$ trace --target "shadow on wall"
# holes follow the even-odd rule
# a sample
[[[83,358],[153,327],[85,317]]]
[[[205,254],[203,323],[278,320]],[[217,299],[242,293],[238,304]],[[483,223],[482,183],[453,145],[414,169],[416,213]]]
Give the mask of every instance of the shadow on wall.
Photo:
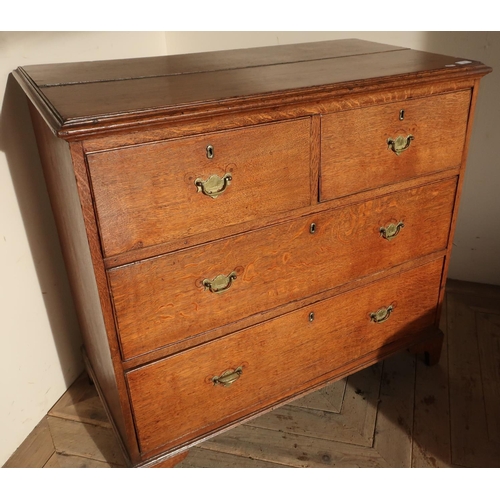
[[[72,299],[68,280],[60,247],[59,240],[47,192],[25,95],[13,77],[9,75],[0,115],[0,149],[5,153],[31,252],[44,302],[65,380],[69,385],[73,380],[74,376],[68,374],[67,367],[80,364],[83,371],[83,365],[78,348],[82,343],[74,305]],[[72,375],[75,370],[68,370]]]
[[[500,84],[500,32],[428,32],[422,50],[470,59],[478,60],[493,68],[493,72],[481,80],[467,162],[467,169],[454,241],[454,248],[450,264],[449,277],[461,280],[500,285],[500,233],[499,229],[500,211],[500,199],[497,194],[500,183],[500,163],[497,149],[500,142],[500,100],[497,95]]]

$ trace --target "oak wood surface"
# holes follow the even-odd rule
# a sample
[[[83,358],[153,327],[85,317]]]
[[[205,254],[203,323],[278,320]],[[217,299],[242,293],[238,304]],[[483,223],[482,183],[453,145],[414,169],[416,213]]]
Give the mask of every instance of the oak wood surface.
[[[377,283],[270,321],[252,328],[132,371],[127,376],[142,453],[170,444],[173,446],[186,437],[207,432],[224,422],[278,398],[294,392],[292,388],[303,385],[348,362],[380,348],[384,345],[421,330],[433,323],[442,263],[440,260],[400,275],[396,280]],[[211,378],[242,366],[241,378],[228,388],[215,385]],[[393,303],[395,308],[389,321],[378,325],[370,321],[370,312]],[[167,412],[169,416],[168,423],[160,417]],[[309,313],[314,311],[314,322],[309,319]],[[349,324],[349,336],[344,333]],[[351,304],[357,304],[354,311]],[[181,392],[182,398],[176,397]]]
[[[385,278],[391,279],[399,274],[442,258],[445,254],[445,249],[404,263],[374,274],[344,284],[324,292],[301,299],[243,319],[234,323],[230,323],[215,329],[204,332],[198,336],[187,338],[136,357],[121,362],[125,371],[133,369],[151,362],[157,361],[165,357],[213,340],[234,332],[254,325],[294,311],[299,308],[308,307],[320,301],[326,300],[336,296],[378,281]],[[429,336],[426,332],[422,332],[423,337],[434,337],[434,335]]]
[[[90,135],[83,142],[85,151],[91,153],[140,144],[213,132],[289,119],[293,119],[363,108],[368,108],[393,102],[409,101],[430,96],[471,89],[475,84],[474,74],[464,78],[435,82],[431,85],[419,82],[410,86],[406,85],[389,89],[382,89],[375,86],[367,88],[363,92],[339,96],[334,93],[325,94],[300,103],[272,105],[255,109],[244,105],[231,110],[231,114],[225,113],[209,117],[199,116],[183,116],[158,118],[151,122],[146,119],[134,128],[114,131],[113,135],[105,134]]]
[[[456,179],[446,181],[397,193],[362,204],[299,219],[291,223],[275,226],[173,254],[108,271],[124,358],[128,359],[278,306],[307,297],[382,270],[436,251],[446,248]],[[238,275],[226,291],[220,294],[205,290],[202,281],[233,272]],[[393,240],[389,241],[381,237],[379,228],[404,221],[405,226]],[[353,259],[353,255],[361,248],[377,259]],[[315,224],[315,232],[311,234],[311,224]]]
[[[394,85],[406,80],[412,81],[417,74],[421,79],[426,76],[438,79],[486,71],[480,63],[450,67],[446,66],[455,63],[457,58],[410,50],[389,52],[263,66],[149,78],[124,79],[91,83],[45,87],[38,90],[68,125],[94,123],[112,123],[127,113],[129,118],[150,116],[156,110],[166,113],[188,113],[193,104],[197,104],[200,112],[199,102],[207,103],[207,111],[220,111],[222,107],[233,106],[245,99],[253,98],[256,106],[263,95],[268,99],[280,95],[280,101],[299,101],[314,91],[329,91],[350,81],[355,88],[357,82]]]
[[[197,246],[206,243],[223,239],[233,235],[251,231],[304,217],[322,213],[329,210],[369,201],[387,195],[404,190],[431,184],[441,180],[455,178],[460,174],[460,169],[456,168],[384,186],[373,190],[361,192],[343,198],[326,201],[287,212],[276,213],[272,215],[263,215],[259,218],[233,226],[222,227],[211,232],[198,234],[182,238],[172,239],[151,247],[139,248],[113,256],[104,258],[105,265],[108,269],[144,260],[174,251]]]
[[[405,103],[395,103],[382,106],[331,114],[322,117],[322,153],[320,198],[324,200],[340,197],[429,173],[457,166],[461,163],[471,96],[470,91],[454,93],[420,99]],[[388,138],[395,140],[398,136],[408,137],[410,134],[414,137],[408,149],[397,156],[387,145]],[[404,110],[404,120],[399,119],[401,110]]]
[[[170,239],[184,238],[197,233],[209,234],[220,227],[231,226],[266,215],[289,211],[309,205],[311,198],[310,175],[310,119],[303,119],[156,144],[90,155],[88,160],[104,252],[108,256],[139,248],[157,244]],[[215,173],[221,178],[228,173],[232,178],[226,190],[215,199],[202,193],[195,185],[197,178],[205,181]],[[214,159],[208,159],[206,148],[211,144],[214,149]]]
[[[76,142],[70,145],[52,134],[35,109],[29,105],[47,187],[58,231],[61,246],[81,330],[88,354],[98,378],[101,394],[113,417],[113,422],[126,444],[132,457],[137,451],[134,431],[132,427],[130,410],[127,411],[128,399],[119,391],[120,379],[124,383],[118,356],[114,355],[118,348],[100,246],[96,229],[93,209],[89,199],[88,181],[80,145]]]
[[[148,467],[172,465],[192,446],[329,382],[349,375],[415,343],[437,354],[441,344],[437,329],[479,79],[491,70],[480,63],[400,48],[352,40],[138,60],[20,68],[13,73],[32,102],[31,111],[84,336],[88,369],[112,422],[112,428],[101,425],[102,416],[76,401],[62,401],[48,420],[58,437],[47,465],[55,467],[64,454],[78,456],[74,437],[84,428],[82,466],[95,461]],[[413,449],[408,429],[414,426],[411,389],[407,382],[417,369],[399,357],[384,363],[384,373],[366,398],[369,403],[339,435],[373,447],[367,463],[407,467]],[[494,442],[499,439],[495,420],[456,402],[461,389],[451,369],[450,408],[458,408],[465,421],[485,422],[484,431],[471,433],[469,441],[451,440],[462,464],[483,463],[470,453],[472,440],[483,443],[490,460],[496,460]],[[468,376],[477,386],[477,375],[495,384],[496,332],[489,318],[472,315],[483,336],[467,356],[475,356]],[[215,200],[197,192],[194,179],[231,174],[229,189]],[[304,442],[294,460],[305,464],[336,464],[340,458]],[[218,296],[202,289],[201,280],[235,270],[238,277],[226,293]],[[313,399],[318,408],[289,407],[287,411],[303,434],[307,432],[296,415],[336,415],[323,407],[329,400]],[[415,139],[399,158],[387,149],[387,138],[410,133]],[[213,377],[238,366],[239,379],[229,388],[214,386]],[[402,232],[392,243],[380,238],[380,227],[404,221]],[[394,308],[387,323],[370,323],[370,314],[389,304]],[[346,385],[341,413],[362,396]],[[271,437],[271,429],[257,427],[256,447],[264,438],[286,440],[289,430],[278,439]],[[399,449],[388,433],[392,420],[400,423]],[[496,391],[484,391],[490,412],[497,412]],[[379,400],[374,400],[381,379],[380,401],[388,403],[387,410],[375,420]],[[454,342],[446,353],[452,367],[457,359]],[[112,440],[113,429],[119,434],[126,457]],[[209,460],[226,451],[205,448]],[[205,156],[208,143],[216,148],[213,160]],[[420,459],[437,459],[424,446]],[[463,392],[476,402],[478,394],[471,388]],[[76,410],[65,420],[65,405]],[[230,433],[218,442],[231,443]],[[222,261],[230,270],[218,270]]]
[[[323,97],[336,91],[345,92],[344,82],[351,82],[349,92],[382,86],[389,88],[400,85],[466,77],[487,74],[491,69],[474,60],[459,65],[456,58],[395,47],[377,46],[370,42],[349,41],[295,45],[285,49],[271,48],[224,52],[208,55],[206,61],[200,64],[200,56],[175,56],[132,63],[127,77],[122,72],[125,66],[120,61],[112,63],[102,76],[104,63],[72,65],[57,68],[52,65],[34,68],[32,77],[29,68],[17,68],[14,75],[54,132],[61,135],[103,132],[110,126],[116,130],[140,125],[138,120],[153,122],[164,119],[166,113],[172,116],[215,113],[252,102],[253,107],[288,102],[298,103],[310,99],[311,91]],[[169,76],[169,70],[158,71],[153,69],[158,61],[163,66],[179,67]],[[43,77],[53,72],[56,77],[44,88]],[[82,82],[82,71],[88,75],[89,83]],[[318,55],[303,55],[319,47]],[[214,58],[218,59],[215,70],[210,67]],[[54,84],[61,79],[70,85]]]
[[[398,457],[400,462],[416,467],[473,467],[475,462],[454,463],[451,452],[450,422],[455,422],[452,429],[459,434],[472,431],[464,427],[462,414],[450,410],[448,392],[451,386],[463,383],[461,378],[449,378],[446,345],[445,341],[439,365],[429,368],[417,358],[414,370],[398,371],[398,384],[405,380],[406,389],[414,404],[413,428],[411,432],[412,450],[408,450],[405,440],[397,439],[402,427],[397,420],[387,419],[386,434],[390,434],[392,444],[383,457],[373,445],[373,438],[379,413],[396,414],[401,406],[397,397],[386,397],[388,385],[379,399],[380,380],[389,380],[398,364],[381,362],[278,409],[240,426],[241,431],[236,435],[232,431],[191,448],[187,458],[175,467],[205,467],[214,468],[253,467],[323,467],[317,460],[325,455],[323,464],[332,459],[326,467],[341,467],[346,464],[359,467],[376,463],[386,466]],[[454,315],[458,313],[460,322],[464,310],[470,309],[476,318],[475,325],[465,331],[466,335],[481,342],[480,336],[488,332],[495,333],[500,325],[500,301],[488,302],[500,296],[499,287],[448,280],[447,299],[455,298],[453,310],[447,311],[445,299],[440,327],[447,335],[447,322],[455,323]],[[81,415],[83,419],[96,409],[97,394],[83,374],[49,412],[74,421]],[[116,467],[110,463],[82,457],[78,448],[72,448],[74,455],[53,452],[48,426],[46,427],[48,462],[38,461],[36,467],[64,467],[93,468]],[[28,467],[37,454],[38,442],[28,437],[4,467],[15,464],[15,467]],[[490,447],[481,440],[475,439],[467,453],[478,463],[480,457],[484,466],[494,467],[496,463]],[[479,393],[478,411],[484,409],[487,422],[499,422],[499,409],[486,402],[487,395],[480,386],[474,385],[473,390]],[[483,377],[488,375],[489,355],[493,361],[499,352],[496,346],[487,353],[482,353],[476,358]],[[465,399],[470,396],[458,386],[454,396]],[[455,345],[457,349],[466,351],[469,347],[468,342],[459,342]],[[400,353],[401,363],[411,365],[407,353]],[[491,375],[487,384],[497,387],[499,382]],[[85,426],[79,426],[76,433],[86,434]],[[366,432],[366,440],[359,442],[361,432]],[[403,461],[402,447],[407,454]],[[102,408],[97,415],[105,415]]]

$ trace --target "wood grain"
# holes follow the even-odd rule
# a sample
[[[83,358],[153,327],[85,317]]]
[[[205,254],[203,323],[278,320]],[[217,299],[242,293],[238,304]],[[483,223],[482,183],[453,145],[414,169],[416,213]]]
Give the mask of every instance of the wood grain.
[[[326,201],[284,213],[276,213],[272,215],[264,215],[259,218],[238,224],[238,226],[225,226],[211,232],[208,238],[206,233],[196,234],[183,238],[171,239],[149,247],[139,248],[117,255],[105,258],[104,263],[108,269],[121,266],[156,257],[163,254],[204,244],[210,241],[220,240],[234,235],[252,231],[299,219],[306,216],[315,216],[329,210],[366,202],[401,191],[421,187],[441,181],[456,178],[461,170],[457,168],[444,171],[390,185],[384,186],[373,190],[362,192],[343,198]]]
[[[347,380],[345,379],[340,380],[340,381],[333,383],[298,400],[291,402],[289,406],[305,407],[306,408],[325,411],[336,413],[340,413],[346,388]]]
[[[321,185],[320,192],[321,201],[336,198],[359,192],[437,171],[459,166],[461,164],[471,97],[470,90],[406,102],[390,104],[382,106],[326,115],[322,117]],[[388,148],[387,139],[401,136],[406,137],[411,134],[414,138],[408,150],[398,156]],[[405,112],[404,120],[399,120],[399,114],[403,108]]]
[[[49,410],[48,415],[75,421],[111,428],[111,425],[95,388],[91,383],[87,374],[83,373],[63,395],[53,407]]]
[[[485,409],[489,441],[497,444],[499,448],[499,456],[500,454],[500,344],[500,315],[484,314],[476,314],[476,322],[481,370],[484,396]]]
[[[81,145],[76,142],[70,145],[54,136],[30,104],[31,114],[45,178],[57,227],[63,255],[82,334],[87,351],[100,383],[101,393],[113,417],[113,422],[122,440],[127,443],[127,448],[132,456],[137,456],[137,446],[127,399],[119,389],[121,383],[123,392],[124,382],[118,354],[119,350],[115,331],[102,255],[88,183]]]
[[[451,435],[452,457],[453,463],[460,466],[473,467],[499,466],[500,462],[500,455],[498,451],[498,444],[490,441],[488,437],[488,426],[483,398],[484,388],[482,377],[475,316],[475,312],[470,309],[461,301],[459,296],[449,295],[447,304],[449,317],[448,330],[448,341],[450,388],[450,410],[453,416],[451,423]]]
[[[85,364],[111,421],[110,429],[85,388],[61,400],[48,417],[57,447],[46,466],[61,465],[63,456],[79,457],[81,467],[95,461],[144,467],[174,465],[190,447],[335,380],[346,377],[416,343],[438,354],[440,337],[437,327],[480,77],[492,70],[476,61],[456,65],[455,58],[361,41],[325,42],[316,44],[119,61],[19,68],[14,73],[33,105],[31,111],[85,343]],[[356,374],[346,386],[339,414],[329,411],[331,400],[308,399],[311,408],[290,405],[280,415],[290,417],[297,434],[255,426],[256,437],[249,446],[260,447],[261,440],[274,439],[278,455],[285,456],[288,436],[300,439],[300,453],[282,465],[349,465],[318,441],[320,416],[338,424],[333,434],[345,440],[345,453],[359,459],[360,447],[368,465],[409,465],[412,388],[402,383],[416,373],[402,357],[386,361],[381,395],[386,411],[377,415],[379,378],[371,376],[372,391],[358,393]],[[496,463],[497,424],[478,410],[465,408],[460,390],[475,403],[477,386],[486,396],[488,410],[495,414],[498,394],[484,389],[484,384],[463,389],[455,376],[450,380],[450,408],[458,410],[464,422],[485,423],[483,432],[475,430],[464,441],[453,436],[461,424],[451,426],[453,456],[458,453],[459,463]],[[482,302],[470,309],[480,344],[463,358],[470,363],[468,378],[496,383],[496,328]],[[195,178],[232,175],[231,185],[215,200],[197,192]],[[225,294],[217,296],[203,289],[202,280],[235,271],[237,279]],[[387,137],[411,133],[415,140],[399,158],[387,149]],[[239,376],[231,388],[214,386],[214,377],[237,367]],[[380,237],[380,228],[402,221],[404,230],[390,243]],[[374,312],[389,305],[393,308],[389,321],[379,324],[369,321]],[[398,448],[387,430],[397,422],[401,436]],[[450,366],[463,361],[450,341]],[[420,459],[433,462],[425,440]],[[479,460],[471,442],[480,443],[484,452]],[[213,160],[205,155],[208,143],[216,149]],[[343,418],[351,414],[351,427]],[[306,419],[315,424],[307,431]]]
[[[297,387],[304,385],[346,363],[378,349],[400,338],[416,333],[433,323],[437,298],[437,284],[440,280],[442,261],[440,260],[400,275],[396,280],[376,283],[361,289],[316,304],[311,308],[303,309],[144,367],[131,371],[127,375],[141,449],[148,452],[168,443],[172,446],[190,436],[200,435],[280,398],[292,395]],[[242,366],[242,377],[229,388],[214,385],[211,378]],[[396,307],[390,321],[378,325],[370,321],[370,312],[392,303]],[[167,422],[160,417],[167,412],[170,416]],[[314,312],[314,322],[309,321],[310,311]],[[352,311],[351,304],[356,304],[356,312]]]
[[[248,426],[240,426],[202,444],[202,449],[223,452],[245,457],[251,456],[259,460],[272,461],[281,465],[292,467],[336,468],[353,467],[388,467],[387,463],[376,450],[308,437],[290,433],[276,432],[270,430]]]
[[[47,416],[48,422],[54,441],[54,446],[57,453],[68,455],[79,456],[86,458],[123,466],[127,464],[114,433],[112,429],[100,426],[55,417]]]
[[[92,135],[83,141],[86,152],[98,152],[133,145],[151,143],[157,141],[227,130],[247,126],[317,115],[321,115],[362,108],[367,108],[394,102],[407,101],[435,95],[464,90],[469,91],[476,83],[474,76],[465,77],[455,80],[434,81],[431,86],[424,82],[418,82],[413,85],[386,89],[373,86],[364,92],[351,94],[339,91],[316,96],[312,95],[310,100],[298,103],[274,105],[254,109],[250,106],[245,106],[235,109],[229,114],[220,114],[213,116],[195,116],[157,117],[150,123],[147,119],[142,122],[143,126],[125,130],[113,135]]]
[[[310,97],[312,92],[330,93],[341,87],[345,90],[345,82],[351,82],[351,92],[364,89],[368,84],[389,87],[429,80],[449,79],[475,74],[483,74],[491,70],[480,63],[474,62],[468,65],[455,65],[456,58],[411,50],[397,50],[384,53],[363,54],[351,57],[333,57],[326,59],[196,73],[188,73],[150,78],[139,78],[38,88],[23,69],[16,70],[16,77],[30,83],[58,112],[63,120],[59,128],[69,129],[73,126],[90,126],[95,130],[97,125],[118,127],[159,115],[174,114],[190,115],[193,111],[199,115],[203,112],[217,113],[240,106],[244,102],[253,106],[284,104],[288,102],[299,102]],[[40,112],[45,112],[44,107],[40,106]]]
[[[309,205],[311,197],[310,178],[310,119],[303,119],[156,144],[90,155],[88,161],[104,250],[107,256],[157,244],[170,239],[182,238],[202,232],[209,238],[211,232],[225,226],[232,226],[268,214],[286,212]],[[215,199],[200,193],[195,184],[196,179],[207,180],[212,174],[221,177],[229,173],[233,177],[225,192]],[[214,147],[214,159],[208,159],[206,149],[209,144]]]
[[[412,430],[413,426],[415,365],[415,356],[405,353],[406,355],[395,356],[384,361],[382,380],[380,391],[380,399],[374,437],[373,447],[387,462],[389,467],[411,467]]]
[[[225,70],[246,67],[261,66],[311,60],[316,60],[398,50],[409,50],[401,47],[355,39],[345,39],[275,46],[165,56],[87,62],[65,63],[54,65],[31,65],[26,68],[34,82],[40,87],[55,86],[112,80],[121,80],[137,78],[148,78],[162,76]]]
[[[454,420],[453,431],[462,434],[463,417],[460,413],[450,412],[448,393],[450,386],[458,381],[448,378],[447,345],[445,341],[440,363],[430,369],[417,359],[414,374],[407,353],[398,353],[399,363],[380,363],[364,370],[240,426],[241,432],[213,438],[190,450],[187,458],[175,467],[248,468],[323,466],[316,464],[320,451],[325,452],[325,462],[330,459],[329,468],[350,464],[353,468],[377,463],[383,466],[398,462],[413,467],[465,467],[452,462],[450,451],[450,422]],[[473,339],[477,338],[479,353],[479,370],[486,386],[480,395],[479,407],[484,407],[488,430],[483,434],[492,445],[486,445],[481,439],[474,441],[467,454],[475,456],[475,462],[493,468],[497,462],[494,452],[498,445],[493,438],[491,425],[499,421],[494,404],[499,400],[494,395],[500,384],[489,364],[498,353],[498,346],[493,343],[500,329],[500,315],[493,313],[484,313],[476,309],[477,301],[482,297],[486,299],[499,296],[499,287],[462,282],[450,281],[447,297],[459,295],[459,300],[453,300],[455,307],[448,312],[445,300],[440,328],[446,335],[448,320],[454,325],[458,311],[460,323],[464,311],[470,310],[476,318],[476,329],[469,329],[464,333]],[[397,386],[407,388],[408,396],[414,400],[414,416],[410,450],[405,439],[400,439],[401,423],[391,415],[400,413],[399,397],[388,397],[392,370],[397,365],[405,370],[398,369]],[[78,408],[97,399],[95,387],[90,385],[82,392],[83,375],[68,391],[50,412],[59,411],[62,418],[73,420]],[[53,452],[44,466],[41,460],[36,467],[55,468],[67,467],[90,468],[118,467],[110,463],[83,457],[80,450],[73,448],[74,456]],[[376,421],[381,413],[387,415],[385,431],[387,447],[383,458],[380,452],[372,447]],[[22,458],[16,453],[18,460],[11,466],[26,467],[37,454],[38,443],[29,437],[18,450],[24,450]],[[467,391],[453,391],[457,398],[469,398]],[[384,382],[381,405],[379,403],[379,389],[383,374]],[[470,348],[469,343],[458,342],[456,348],[466,350]],[[76,447],[80,443],[86,447],[86,439],[75,439]],[[84,436],[87,430],[82,426],[76,430]],[[361,432],[365,433],[366,439],[359,441]],[[332,456],[327,453],[330,448],[336,450]]]
[[[241,456],[230,453],[219,452],[200,448],[193,448],[189,453],[188,457],[179,464],[174,467],[179,468],[282,468],[287,466],[271,461],[259,460],[252,457]]]
[[[287,432],[303,436],[325,439],[357,446],[372,446],[374,430],[377,415],[382,369],[381,364],[376,364],[349,377],[345,392],[342,399],[343,403],[341,412],[333,412],[329,409],[323,409],[311,408],[309,402],[311,398],[315,399],[337,383],[328,386],[307,396],[255,419],[249,425],[260,428],[283,432]]]
[[[411,466],[416,468],[431,467],[451,467],[450,422],[448,368],[448,336],[447,323],[448,313],[445,300],[443,307],[439,326],[445,337],[442,354],[437,365],[430,367],[421,362],[416,364],[414,412]]]
[[[2,467],[5,468],[41,468],[45,465],[54,453],[54,446],[46,416],[44,417]]]
[[[446,248],[454,195],[455,179],[402,192],[335,211],[326,211],[313,217],[301,218],[291,223],[275,226],[162,257],[108,271],[124,358],[128,359],[179,341],[302,298],[307,297],[438,250]],[[204,289],[202,282],[220,275],[227,275],[236,271],[237,278],[226,292],[217,294]],[[405,226],[394,240],[388,241],[380,236],[380,228],[403,221]],[[353,259],[353,255],[361,248],[369,255],[376,255],[377,259]],[[315,224],[315,234],[310,233],[311,224]]]
[[[107,462],[87,458],[82,456],[74,455],[67,455],[55,452],[43,468],[120,468],[124,466],[118,465]]]

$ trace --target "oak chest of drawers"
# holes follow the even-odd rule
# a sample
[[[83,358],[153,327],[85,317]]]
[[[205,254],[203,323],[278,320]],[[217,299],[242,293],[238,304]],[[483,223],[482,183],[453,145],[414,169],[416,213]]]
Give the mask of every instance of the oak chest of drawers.
[[[438,359],[443,335],[437,329],[479,80],[491,69],[480,63],[357,40],[305,44],[132,60],[19,67],[14,74],[28,96],[37,140],[84,338],[84,356],[131,466],[170,466],[182,458],[191,445],[406,348],[424,352],[430,364]]]

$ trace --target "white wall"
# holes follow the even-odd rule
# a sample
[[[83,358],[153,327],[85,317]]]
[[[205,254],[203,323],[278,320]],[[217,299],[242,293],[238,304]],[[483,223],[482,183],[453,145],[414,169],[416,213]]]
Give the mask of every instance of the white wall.
[[[98,33],[42,33],[0,32],[0,89],[4,89],[0,120],[0,351],[2,355],[0,366],[0,464],[4,463],[83,369],[79,350],[81,341],[49,203],[24,95],[9,73],[18,66],[34,64],[161,55],[165,53],[165,38],[163,32],[149,33]]]
[[[500,143],[500,99],[495,95],[500,83],[500,33],[350,32],[170,32],[128,33],[0,32],[0,89],[5,88],[0,117],[0,350],[2,357],[0,368],[0,465],[5,462],[82,369],[79,348],[81,342],[44,183],[24,95],[8,75],[18,65],[148,56],[322,40],[354,37],[477,59],[497,69],[483,80],[468,163],[468,171],[458,225],[450,275],[455,278],[500,285],[500,198],[497,194],[500,183],[500,170],[493,146]]]
[[[481,61],[494,69],[493,73],[486,76],[482,82],[477,105],[473,135],[471,140],[465,181],[449,272],[449,277],[462,280],[500,285],[500,156],[495,149],[500,143],[500,99],[497,92],[500,87],[500,32],[272,32],[166,32],[167,53],[172,54],[315,41],[343,38],[358,38]]]

